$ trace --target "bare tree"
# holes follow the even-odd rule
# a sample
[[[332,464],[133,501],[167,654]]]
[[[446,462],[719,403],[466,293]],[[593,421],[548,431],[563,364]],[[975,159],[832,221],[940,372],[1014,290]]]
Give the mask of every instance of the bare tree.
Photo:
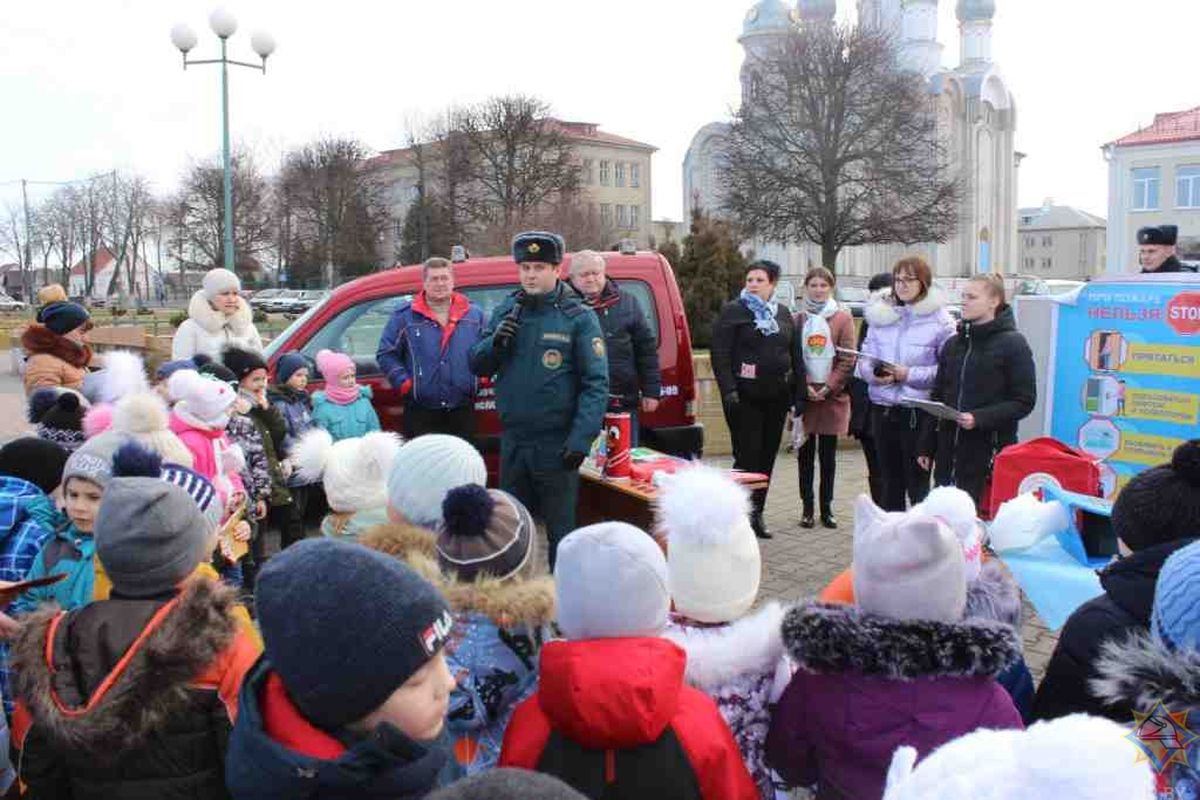
[[[110,216],[109,205],[112,195],[105,181],[112,181],[112,173],[106,176],[97,176],[81,186],[78,197],[79,234],[79,242],[85,264],[84,296],[91,298],[95,283],[95,274],[101,248],[105,246],[106,224]]]
[[[111,194],[107,209],[107,235],[108,245],[114,259],[114,275],[109,287],[109,294],[120,291],[120,266],[125,265],[125,290],[130,296],[141,297],[136,278],[136,265],[141,246],[148,234],[153,198],[147,182],[144,177],[136,175],[123,176],[114,172],[108,187]]]
[[[753,65],[754,75],[721,156],[725,213],[747,234],[778,242],[811,241],[821,246],[823,265],[832,269],[842,248],[864,244],[942,242],[955,231],[962,187],[936,123],[936,98],[919,75],[897,69],[894,48],[890,39],[864,29],[810,27],[790,35],[776,50]]]
[[[81,212],[82,201],[80,188],[69,185],[58,188],[43,204],[39,211],[45,243],[61,266],[60,282],[66,290],[70,292],[70,272],[73,266],[83,238]],[[50,282],[47,275],[46,282]]]
[[[180,209],[179,229],[181,240],[176,250],[184,265],[204,270],[224,263],[223,175],[219,160],[211,159],[191,165],[184,174],[176,201]],[[244,270],[252,259],[257,259],[267,254],[274,242],[275,226],[269,183],[259,170],[250,154],[244,151],[236,151],[232,157],[233,185],[233,232],[236,269]]]
[[[386,221],[383,187],[374,167],[368,159],[369,149],[356,139],[322,138],[287,153],[279,180],[279,189],[287,208],[291,233],[288,243],[290,266],[295,269],[292,256],[303,253],[318,263],[326,286],[336,285],[343,269],[360,272],[377,266],[377,243]]]

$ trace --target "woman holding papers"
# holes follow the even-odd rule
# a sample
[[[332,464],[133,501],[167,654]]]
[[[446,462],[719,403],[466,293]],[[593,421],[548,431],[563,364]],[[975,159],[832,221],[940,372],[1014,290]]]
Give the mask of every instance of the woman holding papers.
[[[836,278],[824,266],[810,269],[805,278],[805,302],[795,321],[795,329],[800,332],[796,341],[804,367],[804,380],[798,382],[797,408],[803,408],[802,418],[795,422],[802,425],[807,438],[799,450],[799,486],[803,507],[800,525],[804,528],[814,528],[814,468],[818,455],[820,463],[820,517],[824,528],[838,528],[832,509],[838,437],[848,434],[851,408],[847,385],[854,373],[854,356],[850,353],[855,343],[853,318],[832,298]]]
[[[951,339],[942,352],[931,398],[958,410],[957,418],[939,420],[922,440],[920,461],[927,469],[931,458],[936,464],[935,482],[939,485],[953,485],[969,493],[979,506],[991,474],[993,458],[1001,449],[1017,441],[1017,423],[1034,409],[1036,398],[1036,376],[1031,350],[1024,336],[1016,329],[1015,318],[1006,300],[1002,275],[991,273],[973,278],[962,291],[963,312],[958,334]]]
[[[922,257],[912,256],[899,260],[893,269],[893,286],[874,295],[864,310],[864,319],[870,326],[855,373],[868,384],[871,408],[871,424],[882,474],[883,508],[889,511],[904,511],[906,497],[911,504],[919,503],[929,491],[929,469],[917,462],[921,429],[932,427],[932,420],[923,412],[905,405],[913,400],[926,400],[937,374],[938,357],[944,344],[955,332],[954,322],[945,308],[945,296],[932,282],[932,271]]]

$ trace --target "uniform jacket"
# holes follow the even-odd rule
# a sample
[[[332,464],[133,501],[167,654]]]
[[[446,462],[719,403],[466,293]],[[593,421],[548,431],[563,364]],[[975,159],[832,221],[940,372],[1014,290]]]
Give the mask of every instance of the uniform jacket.
[[[281,681],[264,657],[255,665],[242,686],[238,718],[232,734],[226,762],[226,780],[230,795],[236,800],[414,800],[425,796],[435,785],[449,754],[437,744],[417,743],[387,725],[377,735],[353,742],[344,741],[310,724],[291,703]]]
[[[1091,688],[1094,695],[1111,707],[1121,707],[1148,714],[1160,700],[1169,713],[1187,712],[1188,729],[1194,730],[1195,720],[1200,718],[1200,653],[1190,649],[1172,649],[1148,633],[1140,631],[1125,638],[1110,641],[1103,646]],[[1173,763],[1159,775],[1158,798],[1200,798],[1200,738],[1188,745],[1186,763]],[[1132,727],[1135,721],[1132,714],[1121,722]]]
[[[939,485],[955,485],[967,491],[979,502],[996,453],[1017,441],[1018,422],[1032,412],[1036,401],[1036,376],[1032,353],[1024,336],[1017,330],[1013,310],[1009,307],[1002,310],[993,321],[980,324],[961,322],[958,334],[948,340],[940,355],[937,376],[929,397],[975,416],[976,427],[967,431],[949,420],[939,420],[928,430],[935,431],[935,441],[925,436],[920,449],[927,455],[934,455],[937,464],[935,478]]]
[[[861,349],[863,353],[909,368],[908,378],[903,384],[879,385],[874,374],[876,362],[865,358],[858,359],[856,375],[868,383],[870,402],[888,407],[902,405],[905,400],[928,398],[937,374],[938,359],[945,342],[955,333],[955,323],[945,308],[945,297],[937,287],[932,287],[923,299],[911,305],[896,305],[891,289],[882,290],[872,296],[864,310],[864,319],[870,326]]]
[[[608,280],[597,299],[589,302],[580,292],[580,299],[596,313],[603,330],[607,347],[610,405],[615,408],[626,410],[637,408],[641,397],[658,398],[661,394],[661,381],[657,350],[657,341],[635,296],[623,294],[613,281]]]
[[[377,526],[388,523],[386,508],[378,508],[349,513],[330,512],[322,519],[321,530],[322,535],[354,541],[364,532]]]
[[[1152,271],[1142,269],[1142,274],[1173,273],[1187,272],[1192,273],[1197,272],[1194,266],[1183,264],[1176,256],[1172,255],[1166,259],[1159,269]]]
[[[680,647],[662,638],[620,638],[549,642],[542,648],[538,691],[518,707],[506,732],[499,766],[521,767],[556,776],[590,798],[620,797],[624,800],[685,800],[752,800],[759,795],[726,724],[710,697],[684,683],[686,655]]]
[[[1132,634],[1149,630],[1156,583],[1163,564],[1170,555],[1196,540],[1182,539],[1146,548],[1114,562],[1099,573],[1104,594],[1080,606],[1068,619],[1062,630],[1035,698],[1034,713],[1035,719],[1052,719],[1074,713],[1085,713],[1106,717],[1123,724],[1132,720],[1131,707],[1124,704],[1110,705],[1093,693],[1088,682],[1098,677],[1096,666],[1105,642],[1123,640]]]
[[[1008,695],[994,677],[1013,663],[1019,652],[1018,636],[1010,626],[975,619],[955,624],[916,620],[899,621],[866,614],[856,608],[813,604],[792,609],[784,620],[784,642],[799,668],[775,709],[767,742],[767,761],[790,785],[817,785],[818,800],[876,800],[882,796],[886,773],[896,746],[911,745],[922,757],[940,745],[978,728],[1022,728],[1021,718]]]
[[[74,800],[170,800],[174,798],[227,798],[223,766],[229,732],[237,713],[237,696],[243,677],[258,655],[259,648],[236,624],[230,613],[235,593],[213,582],[194,580],[175,595],[153,599],[110,599],[70,612],[48,609],[30,618],[13,647],[19,671],[16,683],[20,706],[14,720],[14,744],[20,752],[20,775],[33,798],[70,798]]]
[[[14,614],[28,614],[44,603],[52,602],[62,609],[71,610],[87,605],[93,600],[95,574],[93,566],[95,543],[92,535],[79,532],[73,523],[67,522],[57,528],[52,538],[48,539],[36,557],[27,575],[29,580],[60,574],[67,574],[65,579],[57,583],[28,590],[10,607]]]
[[[250,416],[235,413],[231,415],[226,432],[231,443],[241,447],[245,460],[245,468],[240,472],[251,506],[259,500],[269,501],[272,494],[272,480],[270,466],[268,461],[262,432],[258,425]]]
[[[485,323],[482,310],[457,291],[452,295],[448,323],[443,328],[421,292],[411,302],[400,305],[393,313],[381,337],[376,358],[378,365],[392,386],[398,388],[413,402],[424,408],[437,409],[456,408],[473,402],[477,391],[477,379],[470,366],[470,350],[480,341]]]
[[[193,455],[193,469],[214,484],[222,503],[226,503],[234,493],[247,491],[240,474],[240,465],[234,466],[241,460],[235,454],[234,446],[224,429],[215,429],[199,426],[182,418],[178,413],[174,412],[170,415],[169,426]]]
[[[785,306],[777,304],[776,319],[779,325],[778,333],[766,337],[756,329],[753,314],[745,304],[736,299],[725,304],[713,325],[711,351],[712,368],[723,399],[736,390],[742,397],[750,399],[776,399],[783,395],[792,396],[795,384],[803,372],[802,362],[797,361],[798,353],[794,344],[795,333],[793,319]]]
[[[805,433],[823,435],[846,435],[849,431],[851,409],[850,382],[854,374],[855,360],[853,356],[839,353],[835,357],[827,384],[830,393],[820,403],[807,400],[806,381],[797,381],[796,390],[799,396],[796,405],[803,409],[803,425]],[[827,319],[834,345],[839,348],[855,349],[854,320],[848,312],[840,310]],[[802,364],[804,343],[802,333],[807,317],[806,312],[800,312],[794,319],[797,359]]]
[[[244,299],[239,298],[239,309],[229,317],[213,308],[202,290],[193,294],[188,307],[188,317],[177,329],[172,345],[172,360],[188,359],[198,354],[205,354],[219,362],[222,350],[229,347],[236,347],[261,353],[263,349],[261,337],[254,324],[252,310]]]
[[[731,731],[761,798],[773,800],[775,793],[774,783],[765,762],[765,744],[770,722],[770,707],[778,699],[777,682],[780,692],[790,676],[785,663],[781,627],[785,609],[772,602],[748,616],[728,624],[715,626],[700,625],[678,616],[673,617],[664,636],[684,649],[687,655],[686,682],[713,699]]]
[[[552,292],[542,295],[512,294],[495,310],[485,336],[472,348],[470,364],[475,375],[494,376],[496,405],[505,434],[519,439],[553,444],[555,448],[587,453],[601,429],[608,400],[608,372],[605,341],[597,316],[579,301],[575,293],[560,281]],[[507,351],[498,351],[493,344],[493,332],[518,302],[518,296],[525,301],[516,338]]]
[[[359,386],[359,398],[353,402],[345,405],[335,403],[328,399],[324,391],[316,391],[312,397],[313,407],[313,420],[315,424],[329,432],[335,442],[345,439],[361,437],[367,433],[380,430],[380,422],[371,402],[372,390],[370,386]]]
[[[277,410],[283,419],[285,432],[281,449],[277,449],[277,453],[281,459],[287,459],[291,454],[292,448],[305,433],[315,427],[312,414],[312,400],[306,392],[294,389],[286,385],[274,385],[268,389],[268,398],[273,408]],[[288,487],[304,485],[297,470],[292,472],[286,481]]]
[[[31,395],[36,389],[59,387],[82,390],[88,366],[92,359],[92,349],[86,344],[81,346],[37,323],[31,323],[21,337],[21,345],[27,358],[23,378],[26,395]]]

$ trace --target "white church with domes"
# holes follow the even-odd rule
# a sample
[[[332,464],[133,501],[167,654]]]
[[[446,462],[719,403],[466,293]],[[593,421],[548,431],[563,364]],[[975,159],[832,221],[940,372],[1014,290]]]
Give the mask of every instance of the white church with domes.
[[[942,65],[943,48],[938,35],[938,0],[857,0],[859,24],[888,33],[898,42],[898,69],[913,70],[927,80],[930,93],[937,97],[938,124],[950,141],[955,164],[967,182],[957,233],[945,242],[911,245],[869,245],[843,249],[838,258],[837,274],[865,279],[878,272],[889,271],[896,260],[908,253],[924,254],[940,278],[961,277],[988,271],[1017,272],[1017,169],[1019,157],[1014,148],[1016,115],[1013,98],[991,59],[991,39],[995,0],[956,0],[960,42],[960,64],[951,70]],[[754,61],[763,57],[781,37],[801,26],[833,24],[837,0],[801,0],[792,8],[780,0],[759,0],[747,13],[739,41],[746,53],[741,73],[744,94],[749,90]],[[719,215],[722,195],[716,157],[730,126],[716,121],[696,132],[683,164],[684,212],[686,221],[696,206]],[[816,244],[753,242],[756,255],[777,261],[793,280],[821,262],[821,250]]]

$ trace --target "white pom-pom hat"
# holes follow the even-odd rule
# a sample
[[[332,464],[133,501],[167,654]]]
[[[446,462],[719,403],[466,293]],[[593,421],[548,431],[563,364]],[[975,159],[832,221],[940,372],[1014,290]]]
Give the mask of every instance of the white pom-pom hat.
[[[296,447],[295,456],[302,480],[322,482],[330,508],[336,513],[350,513],[387,507],[387,479],[401,444],[399,437],[390,432],[372,432],[361,437],[341,440],[335,443],[329,433],[322,429],[313,429],[302,437]]]

